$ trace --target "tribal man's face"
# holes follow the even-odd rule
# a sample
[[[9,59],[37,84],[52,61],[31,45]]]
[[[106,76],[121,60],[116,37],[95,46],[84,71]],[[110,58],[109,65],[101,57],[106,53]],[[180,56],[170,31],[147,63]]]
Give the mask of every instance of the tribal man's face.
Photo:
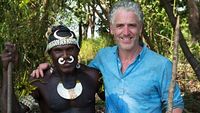
[[[50,55],[53,61],[53,63],[60,72],[65,73],[72,73],[76,67],[76,65],[78,62],[78,58],[79,50],[77,46],[76,45],[72,45],[68,44],[70,45],[63,45],[57,46],[52,48],[50,52]]]

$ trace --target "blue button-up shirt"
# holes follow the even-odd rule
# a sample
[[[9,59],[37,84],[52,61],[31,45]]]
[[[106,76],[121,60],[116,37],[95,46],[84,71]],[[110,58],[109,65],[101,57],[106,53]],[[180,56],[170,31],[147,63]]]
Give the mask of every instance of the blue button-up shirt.
[[[163,108],[167,108],[168,94],[168,90],[171,79],[172,73],[172,63],[166,58],[152,51],[145,46],[137,57],[135,61],[130,64],[124,73],[121,72],[121,68],[122,64],[120,60],[118,55],[117,46],[112,47],[107,47],[102,49],[98,52],[96,56],[91,62],[89,66],[96,68],[100,70],[103,76],[104,85],[105,89],[106,105],[106,112],[109,113],[162,113]],[[183,108],[183,102],[180,91],[179,87],[177,85],[175,86],[173,102],[174,107]]]

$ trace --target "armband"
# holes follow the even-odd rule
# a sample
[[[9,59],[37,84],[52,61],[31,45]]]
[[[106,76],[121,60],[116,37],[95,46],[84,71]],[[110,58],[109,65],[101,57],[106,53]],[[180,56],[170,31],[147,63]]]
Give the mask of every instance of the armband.
[[[35,99],[30,95],[22,97],[19,99],[19,102],[23,104],[29,108],[31,110],[32,110],[34,106],[38,105],[35,101]]]

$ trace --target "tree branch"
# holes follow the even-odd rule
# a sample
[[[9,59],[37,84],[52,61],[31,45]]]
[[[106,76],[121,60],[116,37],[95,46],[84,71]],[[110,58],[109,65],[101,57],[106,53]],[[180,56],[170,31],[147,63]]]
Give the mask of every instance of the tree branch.
[[[180,38],[179,42],[183,52],[186,58],[192,67],[199,81],[200,81],[200,63],[194,56],[191,52],[181,31],[180,30],[179,38]],[[176,19],[173,13],[173,9],[172,8],[168,2],[167,0],[160,0],[160,3],[162,3],[166,12],[167,13],[171,24],[174,29],[176,24]]]
[[[189,9],[189,18],[188,16],[189,27],[192,37],[194,40],[199,40],[200,42],[200,31],[199,33],[200,29],[200,19],[199,10],[197,5],[194,0],[187,0],[187,4]]]
[[[180,31],[179,26],[179,18],[178,16],[176,23],[177,23],[176,25],[174,39],[174,44],[173,59],[173,65],[172,74],[172,78],[169,89],[168,100],[168,109],[167,113],[172,113],[173,109],[173,99],[174,89],[176,81],[177,64],[178,62],[178,47],[179,35]]]

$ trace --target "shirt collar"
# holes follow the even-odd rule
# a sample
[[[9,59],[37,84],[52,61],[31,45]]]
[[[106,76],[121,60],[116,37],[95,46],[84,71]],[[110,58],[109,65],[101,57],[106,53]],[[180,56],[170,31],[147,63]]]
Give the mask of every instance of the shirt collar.
[[[140,52],[138,56],[138,58],[142,59],[140,58],[144,57],[145,54],[148,48],[146,44],[144,44],[141,51]],[[118,58],[118,46],[116,45],[117,46],[113,46],[112,51],[113,54],[117,55]]]
[[[144,57],[146,52],[148,48],[148,47],[144,44],[141,51],[140,52],[138,56],[139,61],[140,60]]]
[[[116,45],[112,47],[112,53],[118,56],[118,46]]]

